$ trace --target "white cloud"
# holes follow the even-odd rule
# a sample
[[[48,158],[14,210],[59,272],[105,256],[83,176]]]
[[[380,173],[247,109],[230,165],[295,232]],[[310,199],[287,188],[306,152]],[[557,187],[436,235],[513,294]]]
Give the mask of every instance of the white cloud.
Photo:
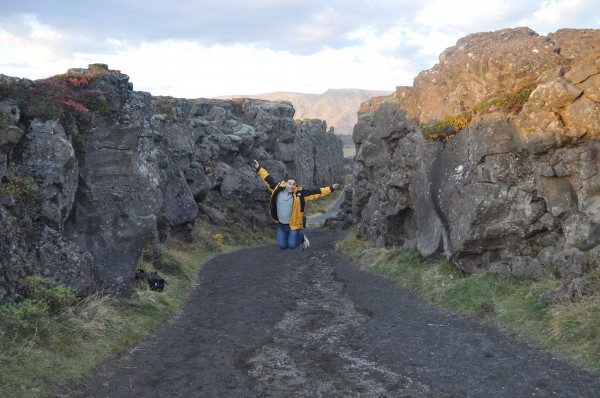
[[[380,33],[379,33],[375,27],[371,26],[362,27],[354,31],[348,33],[348,38],[359,42],[364,46],[380,52],[394,51],[402,45],[406,40],[406,33],[402,27],[403,26],[398,25]]]
[[[571,21],[586,17],[582,13],[587,9],[586,5],[586,1],[580,0],[555,0],[553,1],[542,1],[539,8],[535,11],[531,17],[525,20],[527,24],[534,26],[544,34],[549,33],[554,30],[556,26],[566,27],[570,27]],[[596,16],[600,17],[600,7],[597,6]],[[599,19],[596,19],[596,24],[598,23]]]
[[[468,34],[527,25],[542,35],[564,28],[600,28],[600,9],[594,0],[487,0],[467,0],[452,2],[441,0],[424,0],[419,3],[407,0],[324,0],[320,1],[288,0],[262,0],[251,3],[234,0],[201,3],[194,0],[181,0],[175,4],[165,5],[157,0],[148,0],[143,5],[132,0],[90,0],[84,3],[62,0],[50,3],[44,0],[7,3],[0,17],[0,73],[35,79],[62,73],[73,67],[85,67],[90,63],[104,63],[129,75],[136,90],[150,91],[154,94],[182,97],[214,96],[228,94],[254,94],[272,91],[294,91],[318,93],[330,88],[355,88],[393,90],[397,85],[410,85],[419,71],[432,67],[441,52]]]
[[[8,30],[0,31],[0,46],[4,51],[2,52],[4,60],[13,59],[30,59],[35,62],[43,62],[57,60],[59,57],[56,50],[60,49],[60,45],[63,38],[61,34],[53,30],[48,26],[38,22],[35,16],[31,15],[22,15],[10,25],[14,29]],[[17,31],[20,34],[14,34],[13,31]]]
[[[495,25],[496,21],[502,20],[508,8],[511,1],[489,0],[485,1],[475,0],[450,1],[440,0],[436,0],[420,10],[416,15],[416,22],[420,25],[428,26],[435,30],[458,29],[464,32],[480,31],[485,26]]]
[[[405,72],[408,62],[383,55],[365,47],[348,48],[340,50],[324,50],[309,56],[302,56],[283,51],[274,51],[253,46],[242,45],[205,47],[189,41],[164,41],[125,49],[114,54],[80,55],[86,64],[69,67],[85,67],[89,63],[107,63],[111,69],[118,69],[130,76],[136,90],[150,91],[153,95],[169,95],[188,98],[235,94],[256,94],[274,91],[290,91],[320,93],[330,88],[358,88],[393,90],[396,84],[411,84],[414,72]],[[358,81],[364,82],[358,87]]]

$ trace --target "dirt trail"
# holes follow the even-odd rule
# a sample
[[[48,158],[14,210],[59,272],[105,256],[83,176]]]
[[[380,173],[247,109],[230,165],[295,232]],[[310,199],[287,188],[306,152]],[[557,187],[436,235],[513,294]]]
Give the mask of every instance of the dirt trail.
[[[556,359],[549,354],[473,320],[444,311],[377,276],[363,272],[334,250],[334,244],[341,236],[339,232],[316,229],[308,231],[312,246],[308,251],[280,251],[275,245],[242,250],[213,259],[200,270],[197,282],[180,316],[160,328],[150,339],[122,357],[103,365],[85,384],[75,387],[69,397],[532,397],[600,397],[600,375],[580,369]]]

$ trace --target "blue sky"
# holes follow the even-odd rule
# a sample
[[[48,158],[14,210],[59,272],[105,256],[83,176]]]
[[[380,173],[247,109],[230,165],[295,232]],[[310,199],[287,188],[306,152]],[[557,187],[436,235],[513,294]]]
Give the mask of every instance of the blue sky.
[[[543,35],[565,28],[600,28],[600,7],[597,0],[555,0],[543,1],[521,0],[420,0],[262,0],[178,1],[138,0],[69,1],[61,0],[21,0],[3,4],[0,19],[0,74],[36,79],[63,73],[70,68],[83,68],[92,63],[104,63],[129,75],[135,90],[149,91],[153,94],[189,98],[236,94],[256,94],[277,91],[321,93],[330,88],[361,88],[393,91],[397,85],[411,85],[418,72],[433,67],[443,50],[454,45],[458,39],[472,33],[526,26]]]

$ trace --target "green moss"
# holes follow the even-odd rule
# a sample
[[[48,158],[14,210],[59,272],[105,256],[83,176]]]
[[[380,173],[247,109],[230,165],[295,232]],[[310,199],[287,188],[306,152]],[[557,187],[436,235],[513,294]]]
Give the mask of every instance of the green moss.
[[[368,178],[368,174],[366,170],[362,170],[356,174],[355,179],[358,182],[360,182]]]
[[[77,133],[73,135],[73,146],[76,151],[81,152],[85,152],[86,144],[86,143],[82,135],[78,133]]]
[[[82,102],[85,106],[91,110],[94,110],[100,113],[101,115],[106,116],[110,114],[109,106],[107,101],[105,97],[101,93],[95,92],[91,92],[84,95]]]

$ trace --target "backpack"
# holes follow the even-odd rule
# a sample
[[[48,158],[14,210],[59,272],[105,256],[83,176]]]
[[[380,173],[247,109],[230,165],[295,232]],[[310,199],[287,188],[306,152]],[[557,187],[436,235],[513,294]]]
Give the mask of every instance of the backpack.
[[[148,283],[150,290],[155,291],[163,291],[164,287],[167,283],[166,283],[165,279],[161,278],[158,273],[154,271],[152,272],[146,272],[139,268],[136,272],[135,277],[136,280],[144,280]]]

